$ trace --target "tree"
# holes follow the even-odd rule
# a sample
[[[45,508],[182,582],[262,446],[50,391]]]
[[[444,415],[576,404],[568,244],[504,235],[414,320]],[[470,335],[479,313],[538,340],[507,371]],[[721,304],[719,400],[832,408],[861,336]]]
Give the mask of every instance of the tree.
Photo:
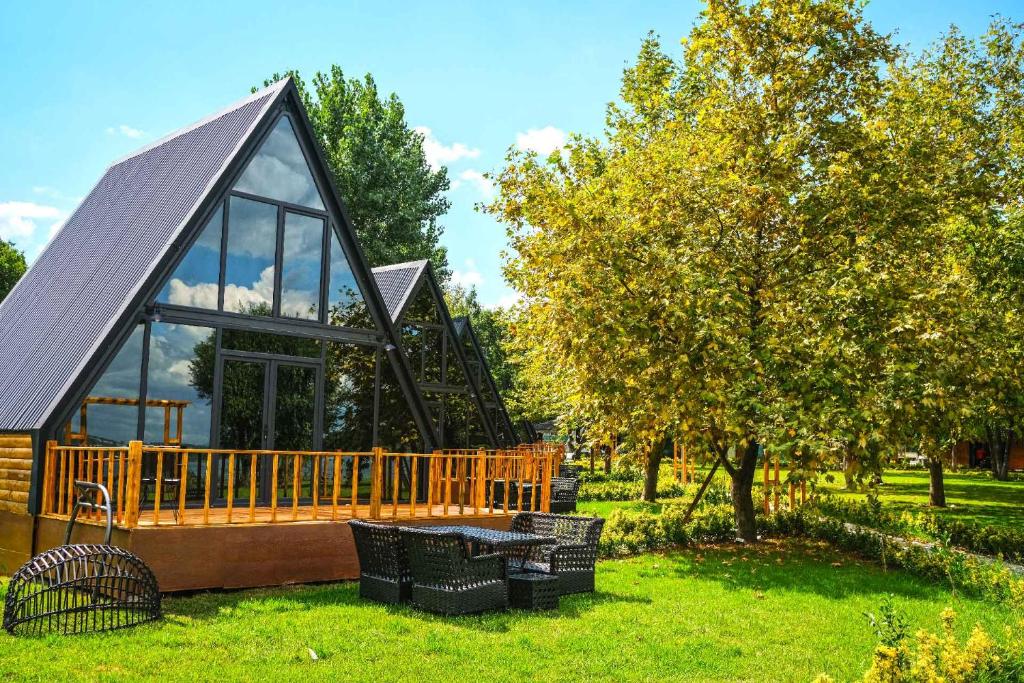
[[[505,273],[527,299],[519,330],[534,346],[527,369],[534,377],[555,367],[562,384],[560,392],[573,412],[584,413],[610,430],[628,429],[654,458],[667,433],[692,434],[709,447],[730,476],[738,535],[748,541],[756,540],[752,487],[762,443],[810,461],[833,440],[822,416],[834,409],[811,405],[811,400],[858,371],[873,354],[857,343],[881,317],[857,320],[852,315],[886,292],[879,264],[890,221],[871,221],[892,194],[878,179],[888,177],[882,143],[868,126],[882,98],[882,69],[893,61],[895,49],[863,20],[859,3],[845,0],[712,0],[683,44],[682,61],[670,59],[653,36],[645,41],[636,64],[624,73],[620,103],[610,106],[604,140],[573,138],[564,154],[543,159],[513,151],[497,179],[499,194],[488,210],[508,224],[514,251]],[[843,412],[866,403],[860,395],[834,407]],[[850,421],[860,432],[871,420]]]
[[[27,265],[23,252],[16,249],[13,244],[0,239],[0,303],[3,300],[26,271]]]
[[[439,244],[443,229],[439,221],[451,206],[445,194],[450,184],[445,167],[433,170],[428,163],[423,148],[423,137],[407,125],[403,104],[394,93],[384,99],[370,73],[362,79],[346,79],[340,67],[334,64],[327,73],[316,72],[309,87],[297,72],[276,73],[263,84],[268,85],[288,75],[294,78],[316,135],[322,146],[335,183],[344,201],[364,252],[372,267],[425,258],[431,261],[438,279],[443,283],[449,276],[446,249]]]
[[[904,332],[892,346],[890,390],[896,412],[894,421],[929,460],[931,505],[945,506],[943,467],[958,440],[988,441],[996,476],[1005,476],[1004,463],[1024,417],[1024,384],[1020,375],[1022,321],[1024,317],[1024,231],[1021,219],[1024,113],[1024,58],[1019,27],[997,18],[982,39],[968,39],[954,27],[923,55],[902,60],[891,69],[884,120],[894,158],[903,174],[896,186],[909,197],[921,227],[907,271],[915,276],[914,293],[894,328]]]

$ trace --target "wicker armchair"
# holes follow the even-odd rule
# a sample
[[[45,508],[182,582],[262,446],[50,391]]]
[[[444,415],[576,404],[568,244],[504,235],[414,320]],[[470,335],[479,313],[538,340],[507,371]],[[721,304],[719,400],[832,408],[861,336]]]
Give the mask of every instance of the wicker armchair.
[[[577,500],[580,483],[579,478],[556,477],[551,479],[551,489],[550,512],[557,513],[576,512]]]
[[[558,541],[556,545],[534,547],[523,565],[522,570],[550,573],[559,577],[561,594],[593,591],[598,544],[605,519],[531,512],[521,512],[512,519],[511,531],[557,537]]]
[[[559,477],[568,478],[574,478],[578,479],[580,476],[580,467],[572,464],[563,463],[559,465]]]
[[[397,604],[408,601],[411,595],[412,585],[412,578],[405,548],[401,540],[398,527],[352,520],[348,522],[353,534],[360,566],[360,585],[359,592],[361,597],[380,602]]]
[[[401,536],[409,558],[413,580],[411,599],[413,604],[426,611],[447,615],[466,614],[508,607],[508,593],[505,558],[497,554],[469,557],[462,537],[457,534],[434,531],[428,529],[402,528]]]

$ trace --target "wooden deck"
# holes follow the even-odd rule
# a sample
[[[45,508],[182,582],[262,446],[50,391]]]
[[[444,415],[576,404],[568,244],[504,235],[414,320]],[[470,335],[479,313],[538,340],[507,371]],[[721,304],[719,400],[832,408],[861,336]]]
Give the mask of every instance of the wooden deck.
[[[247,507],[236,507],[229,513],[226,507],[196,508],[186,508],[182,517],[176,509],[163,509],[157,519],[152,510],[141,511],[136,528],[163,528],[185,526],[241,526],[257,524],[275,524],[301,522],[345,522],[351,519],[370,521],[402,523],[421,520],[426,521],[449,522],[454,518],[511,517],[517,510],[481,508],[465,505],[460,509],[458,504],[448,505],[436,504],[430,507],[421,502],[416,504],[415,509],[407,503],[384,506],[378,519],[371,518],[371,505],[365,504],[356,506],[354,515],[351,505],[338,506],[335,512],[331,506],[300,505],[296,508],[260,506],[251,509]],[[97,518],[86,518],[82,515],[79,519],[80,523],[103,526],[104,520]],[[44,515],[55,520],[66,520],[63,515]]]
[[[359,566],[351,531],[346,520],[307,520],[288,523],[227,523],[191,526],[180,525],[140,526],[129,529],[115,527],[112,543],[137,555],[153,570],[162,592],[173,592],[218,589],[235,589],[356,579],[359,575]],[[37,518],[33,544],[37,550],[55,547],[63,542],[66,520],[50,516]],[[513,514],[470,514],[466,512],[457,521],[477,526],[508,530]],[[76,527],[72,541],[78,543],[100,543],[104,526],[91,520]],[[419,517],[415,519],[379,520],[381,524],[398,523],[411,526],[450,525],[454,517]]]
[[[238,588],[358,578],[359,566],[348,520],[355,518],[378,523],[418,526],[462,523],[507,530],[516,511],[504,507],[506,485],[511,507],[542,511],[550,509],[551,480],[563,455],[561,447],[539,444],[507,450],[436,451],[428,454],[390,453],[378,448],[366,453],[246,451],[153,447],[134,441],[125,447],[46,446],[41,512],[31,533],[33,553],[59,545],[77,496],[76,481],[98,483],[108,492],[114,524],[112,543],[133,552],[152,568],[162,591]],[[94,511],[81,513],[71,542],[101,543],[106,518]],[[249,499],[249,491],[263,491],[263,498]]]

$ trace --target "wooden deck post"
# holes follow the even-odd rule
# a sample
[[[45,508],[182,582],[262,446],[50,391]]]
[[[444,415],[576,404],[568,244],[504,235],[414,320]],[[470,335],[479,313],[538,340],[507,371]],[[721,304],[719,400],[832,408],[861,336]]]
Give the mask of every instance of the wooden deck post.
[[[370,519],[380,519],[380,513],[383,484],[383,449],[380,447],[375,447],[372,452],[370,510]]]
[[[142,441],[130,441],[128,449],[128,468],[127,499],[125,503],[125,522],[127,528],[134,528],[138,525],[139,511],[139,500],[141,479]]]

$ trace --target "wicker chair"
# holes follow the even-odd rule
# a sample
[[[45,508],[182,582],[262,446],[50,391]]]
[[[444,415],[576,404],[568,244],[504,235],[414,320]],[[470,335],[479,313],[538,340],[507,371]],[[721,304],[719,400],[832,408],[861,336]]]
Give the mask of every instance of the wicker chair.
[[[578,479],[580,476],[580,467],[572,464],[563,463],[559,465],[559,477],[568,478],[574,478]]]
[[[558,543],[554,546],[534,546],[522,567],[523,570],[549,573],[559,577],[561,594],[593,591],[595,584],[595,568],[599,540],[605,519],[532,512],[521,512],[512,519],[511,531],[557,537]]]
[[[559,477],[551,478],[551,489],[550,512],[557,513],[575,512],[577,505],[577,498],[580,485],[580,480],[577,478]]]
[[[469,557],[462,537],[457,534],[434,531],[427,529],[402,528],[401,536],[409,558],[413,580],[411,600],[414,605],[426,611],[447,615],[465,614],[505,608],[509,605],[505,558],[497,554]]]
[[[401,540],[398,527],[352,520],[348,522],[353,534],[360,565],[360,597],[380,602],[396,604],[408,601],[412,590],[412,578],[405,548]]]

